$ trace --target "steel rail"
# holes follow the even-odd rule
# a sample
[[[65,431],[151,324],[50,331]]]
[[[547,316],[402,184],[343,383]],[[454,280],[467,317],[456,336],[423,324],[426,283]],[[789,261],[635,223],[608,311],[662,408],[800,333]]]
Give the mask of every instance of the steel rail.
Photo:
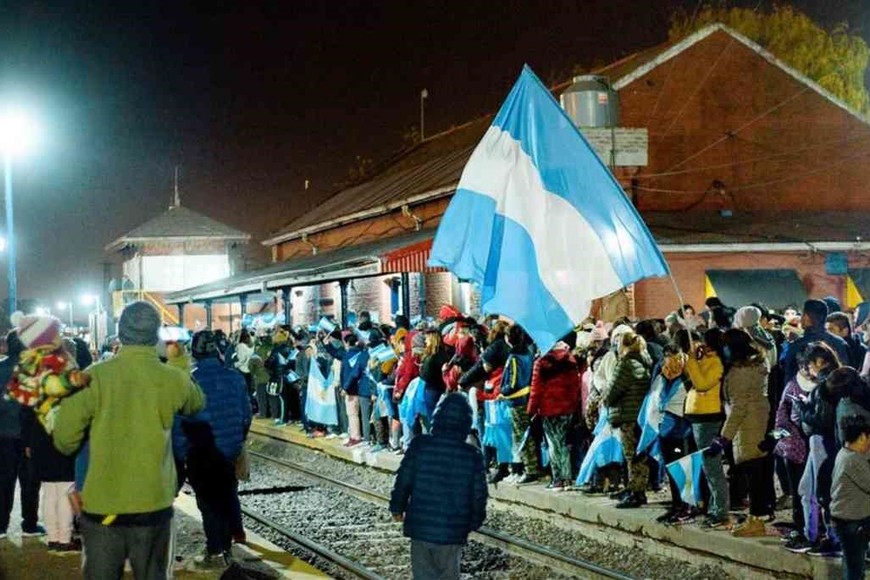
[[[384,580],[384,577],[380,576],[372,571],[318,543],[294,532],[258,512],[242,506],[241,510],[243,514],[263,525],[284,536],[292,543],[334,564],[358,578],[366,580]]]
[[[600,566],[591,562],[569,556],[521,538],[483,526],[471,536],[482,543],[502,549],[515,555],[564,573],[572,577],[582,577],[589,578],[591,574],[597,577],[621,580],[636,580],[632,576]],[[319,473],[297,464],[256,451],[248,450],[249,456],[281,466],[344,491],[349,494],[364,500],[381,505],[389,505],[389,498],[381,493],[353,484],[335,479],[327,475]]]

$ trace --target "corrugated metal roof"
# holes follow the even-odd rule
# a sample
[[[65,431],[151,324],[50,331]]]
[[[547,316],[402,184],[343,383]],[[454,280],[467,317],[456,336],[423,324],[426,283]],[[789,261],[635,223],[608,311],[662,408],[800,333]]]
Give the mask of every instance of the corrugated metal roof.
[[[413,147],[384,165],[383,169],[364,182],[339,191],[324,202],[275,233],[263,244],[272,245],[276,238],[363,211],[384,208],[425,193],[455,186],[469,157],[491,123],[492,117],[488,116],[433,137]]]
[[[274,264],[268,267],[199,286],[167,294],[165,300],[170,304],[211,299],[221,296],[279,288],[283,286],[304,285],[381,273],[381,258],[393,251],[434,238],[435,229],[428,229],[336,249],[316,255],[303,256]],[[371,271],[360,272],[369,267]]]
[[[183,206],[172,206],[164,213],[141,225],[106,246],[107,251],[119,249],[128,244],[142,242],[164,240],[201,239],[236,241],[250,241],[251,235],[198,213]]]

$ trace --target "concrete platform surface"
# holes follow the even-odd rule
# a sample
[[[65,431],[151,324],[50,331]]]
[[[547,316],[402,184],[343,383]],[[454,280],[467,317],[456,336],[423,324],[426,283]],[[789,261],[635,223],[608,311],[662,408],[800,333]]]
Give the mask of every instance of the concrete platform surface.
[[[789,552],[782,547],[780,535],[769,525],[768,536],[760,538],[735,538],[725,531],[704,531],[697,523],[674,526],[659,524],[654,519],[663,512],[662,506],[654,504],[635,509],[622,510],[615,508],[615,502],[605,497],[590,497],[575,491],[554,493],[545,489],[546,479],[539,483],[520,487],[509,484],[490,485],[490,496],[502,503],[530,507],[546,514],[557,514],[579,524],[596,528],[596,535],[606,540],[609,533],[627,533],[660,543],[681,548],[690,553],[717,559],[745,568],[749,578],[754,570],[760,575],[777,577],[787,575],[811,578],[837,578],[841,576],[840,558],[821,558]],[[337,458],[391,472],[397,471],[402,457],[386,451],[372,453],[367,446],[343,447],[338,439],[308,438],[298,425],[276,426],[270,420],[254,420],[251,432],[319,450]]]

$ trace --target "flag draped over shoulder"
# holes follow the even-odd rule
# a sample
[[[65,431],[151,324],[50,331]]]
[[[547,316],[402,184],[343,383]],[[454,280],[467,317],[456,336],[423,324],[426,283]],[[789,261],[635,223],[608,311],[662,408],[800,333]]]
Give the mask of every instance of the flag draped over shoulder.
[[[669,475],[673,480],[676,486],[680,491],[680,497],[686,503],[697,507],[702,498],[701,483],[701,478],[703,459],[703,453],[706,448],[683,457],[671,463],[667,464],[666,468]]]
[[[445,267],[461,279],[476,281],[481,286],[481,305],[485,312],[504,314],[522,325],[544,352],[588,315],[593,300],[646,277],[667,275],[668,268],[650,233],[618,183],[543,84],[529,68],[525,67],[502,107],[466,165],[456,191],[442,219],[433,244],[429,265]]]
[[[577,485],[582,485],[587,483],[591,480],[597,469],[613,463],[621,464],[625,462],[621,441],[621,433],[619,429],[615,429],[610,425],[606,407],[602,407],[600,413],[599,420],[593,432],[594,438],[582,462],[576,482]]]
[[[316,359],[312,359],[309,370],[305,411],[306,417],[313,422],[325,425],[338,425],[338,415],[335,386],[333,382],[333,373],[329,373],[328,377],[324,377],[321,371]]]

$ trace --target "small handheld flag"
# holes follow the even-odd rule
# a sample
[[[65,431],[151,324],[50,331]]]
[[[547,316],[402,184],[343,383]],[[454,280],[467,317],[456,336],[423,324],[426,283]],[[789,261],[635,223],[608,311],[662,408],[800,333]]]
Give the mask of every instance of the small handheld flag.
[[[441,221],[433,245],[429,266],[445,267],[461,279],[474,281],[481,286],[481,307],[485,312],[502,314],[518,322],[545,352],[589,313],[592,301],[646,277],[668,275],[668,268],[650,232],[616,180],[532,70],[526,66],[491,125],[464,168],[458,187]]]
[[[701,476],[703,464],[703,453],[706,448],[669,463],[666,467],[668,473],[679,490],[681,499],[686,503],[692,505],[697,506],[701,500]]]

